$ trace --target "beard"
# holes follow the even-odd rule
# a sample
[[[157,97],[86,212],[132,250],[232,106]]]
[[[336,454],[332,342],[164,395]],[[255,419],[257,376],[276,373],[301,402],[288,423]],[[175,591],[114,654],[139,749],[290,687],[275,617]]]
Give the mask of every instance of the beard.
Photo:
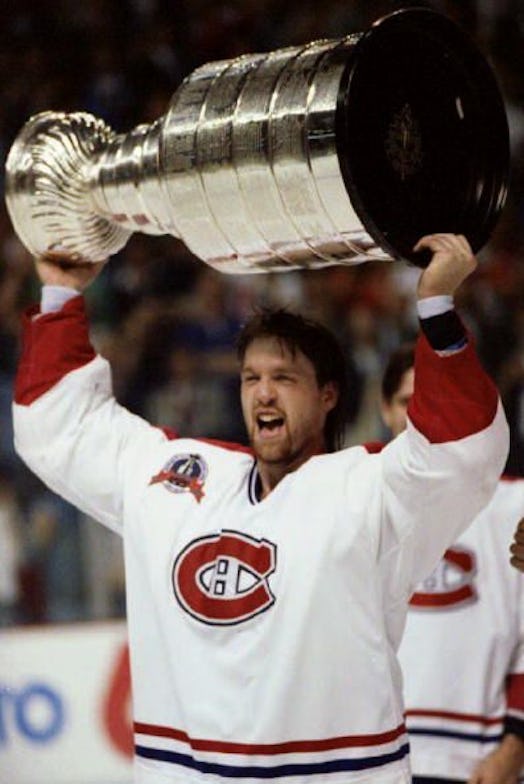
[[[256,432],[251,434],[250,443],[257,461],[264,463],[269,466],[279,466],[286,467],[291,466],[298,460],[300,463],[300,457],[304,449],[304,445],[295,446],[288,432],[282,433],[278,438],[272,439],[267,439],[261,438],[259,434]]]
[[[256,459],[269,464],[277,464],[291,462],[294,456],[293,452],[288,444],[270,444],[258,441],[252,441],[251,443]]]

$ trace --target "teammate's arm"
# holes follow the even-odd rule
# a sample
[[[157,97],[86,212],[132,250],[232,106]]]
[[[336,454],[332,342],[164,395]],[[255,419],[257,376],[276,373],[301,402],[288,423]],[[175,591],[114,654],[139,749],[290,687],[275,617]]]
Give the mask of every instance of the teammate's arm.
[[[519,736],[512,734],[506,734],[497,748],[485,757],[475,768],[467,784],[517,784],[524,761],[524,740]]]

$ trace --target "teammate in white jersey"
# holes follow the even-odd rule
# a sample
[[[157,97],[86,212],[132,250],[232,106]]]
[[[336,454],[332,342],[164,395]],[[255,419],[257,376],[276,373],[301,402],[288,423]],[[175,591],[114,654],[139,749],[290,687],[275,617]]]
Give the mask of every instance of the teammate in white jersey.
[[[415,784],[458,781],[474,784],[514,784],[518,779],[524,759],[524,580],[508,564],[508,548],[516,523],[524,512],[524,480],[503,477],[490,503],[447,551],[431,575],[420,583],[411,599],[406,627],[399,650],[399,658],[403,672],[406,721],[411,747],[411,761]],[[384,419],[394,436],[405,430],[409,402],[414,392],[414,349],[407,344],[393,354],[384,375],[382,405]]]
[[[274,781],[307,784],[366,782],[408,784],[410,774],[397,650],[412,590],[492,495],[509,449],[507,426],[495,388],[484,373],[451,302],[454,291],[476,265],[466,239],[450,235],[430,235],[418,247],[432,250],[432,261],[420,276],[418,291],[423,333],[417,348],[418,386],[411,403],[407,431],[377,455],[361,447],[332,451],[342,391],[340,349],[328,331],[289,313],[257,316],[240,336],[241,398],[251,448],[168,435],[125,410],[113,398],[109,366],[90,346],[81,289],[94,275],[93,267],[65,269],[50,261],[37,262],[44,285],[41,308],[28,315],[14,407],[16,447],[26,462],[51,488],[124,537],[135,738],[135,780],[141,784]]]

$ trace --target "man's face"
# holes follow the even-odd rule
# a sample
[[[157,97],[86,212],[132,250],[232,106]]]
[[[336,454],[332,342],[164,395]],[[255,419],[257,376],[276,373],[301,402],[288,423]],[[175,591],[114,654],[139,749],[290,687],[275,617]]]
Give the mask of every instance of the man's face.
[[[310,457],[325,450],[323,430],[327,414],[336,405],[337,393],[333,382],[319,388],[313,364],[300,350],[294,355],[276,337],[256,338],[247,348],[241,370],[241,398],[243,414],[251,444],[259,462],[280,466],[291,471]]]
[[[382,413],[384,421],[391,431],[394,437],[403,431],[406,426],[408,404],[413,394],[414,388],[414,368],[409,368],[403,375],[399,386],[397,390],[389,401],[383,401],[382,406]]]

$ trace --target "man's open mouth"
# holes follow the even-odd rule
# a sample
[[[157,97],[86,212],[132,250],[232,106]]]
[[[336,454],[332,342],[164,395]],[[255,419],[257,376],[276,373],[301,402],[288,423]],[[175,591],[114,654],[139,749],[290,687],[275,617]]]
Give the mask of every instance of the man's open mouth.
[[[267,434],[267,435],[277,432],[284,424],[284,418],[281,416],[273,414],[259,414],[256,418],[257,427],[261,434]]]

